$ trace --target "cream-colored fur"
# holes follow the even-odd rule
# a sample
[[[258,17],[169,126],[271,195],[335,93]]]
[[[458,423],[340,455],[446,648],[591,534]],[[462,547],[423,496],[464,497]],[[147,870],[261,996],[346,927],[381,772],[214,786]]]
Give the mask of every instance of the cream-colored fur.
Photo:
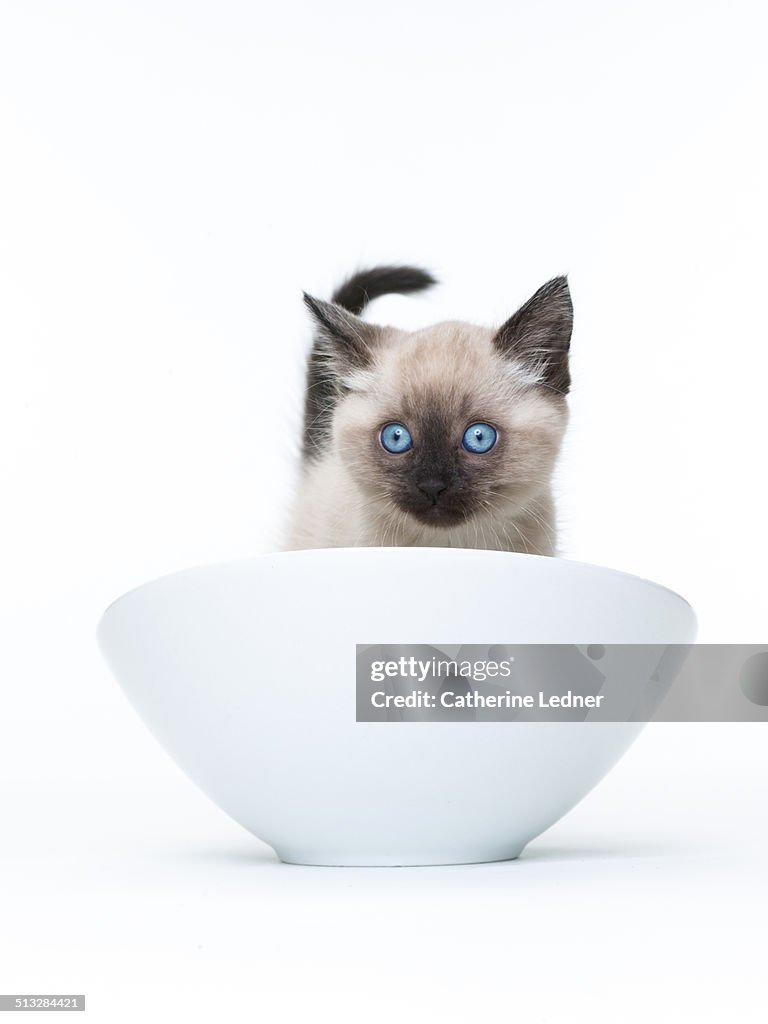
[[[284,546],[288,550],[312,548],[369,546],[407,546],[477,548],[513,551],[543,555],[556,554],[556,530],[551,492],[546,488],[529,501],[527,507],[512,515],[479,514],[466,522],[453,527],[443,528],[430,527],[414,521],[404,513],[388,508],[386,502],[372,502],[351,478],[339,459],[331,456],[306,469],[302,479],[289,535]]]
[[[493,330],[451,321],[412,333],[385,328],[378,334],[370,365],[345,374],[343,391],[334,410],[331,442],[322,456],[303,465],[291,522],[284,546],[288,549],[351,546],[411,546],[485,548],[551,555],[556,551],[556,527],[550,480],[568,417],[564,397],[541,384],[534,365],[518,363],[500,354],[493,344]],[[467,519],[449,527],[422,523],[397,504],[397,482],[388,476],[389,469],[406,456],[384,453],[379,440],[380,425],[389,421],[413,422],[436,402],[451,424],[451,440],[458,448],[464,428],[473,421],[489,421],[499,428],[497,448],[485,455],[459,455],[482,469],[475,508]]]

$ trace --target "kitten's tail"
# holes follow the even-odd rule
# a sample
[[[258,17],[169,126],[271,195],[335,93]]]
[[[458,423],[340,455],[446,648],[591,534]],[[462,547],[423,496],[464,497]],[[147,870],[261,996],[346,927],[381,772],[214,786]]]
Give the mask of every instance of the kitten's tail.
[[[334,302],[356,315],[361,314],[369,302],[378,297],[388,294],[408,294],[420,291],[438,283],[436,279],[426,270],[414,267],[385,265],[359,271],[344,282],[334,291],[332,298]]]

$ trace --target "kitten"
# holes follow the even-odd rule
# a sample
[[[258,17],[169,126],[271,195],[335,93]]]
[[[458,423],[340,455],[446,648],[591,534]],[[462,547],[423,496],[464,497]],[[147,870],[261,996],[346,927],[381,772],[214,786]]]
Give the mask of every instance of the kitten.
[[[572,305],[566,277],[558,277],[543,285],[509,320],[496,330],[460,322],[444,322],[412,333],[370,323],[359,318],[369,301],[387,293],[414,293],[437,282],[426,271],[407,267],[378,267],[355,274],[335,292],[331,304],[305,294],[304,299],[314,321],[315,335],[308,367],[301,480],[286,548],[390,545],[488,548],[551,555],[555,552],[555,522],[550,480],[567,421],[566,395],[570,385],[568,357],[572,327]]]

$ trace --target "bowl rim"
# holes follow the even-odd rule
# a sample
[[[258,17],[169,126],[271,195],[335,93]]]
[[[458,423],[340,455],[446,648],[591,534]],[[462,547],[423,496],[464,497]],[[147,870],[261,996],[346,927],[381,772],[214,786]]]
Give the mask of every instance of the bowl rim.
[[[594,563],[570,559],[559,556],[548,556],[491,549],[429,546],[360,546],[293,549],[262,552],[244,557],[203,563],[165,573],[145,581],[125,591],[107,605],[100,618],[99,626],[116,606],[141,591],[165,580],[199,572],[226,568],[234,565],[300,558],[329,558],[339,554],[360,556],[368,558],[421,556],[433,557],[438,556],[464,559],[468,558],[493,559],[501,557],[518,561],[535,562],[557,567],[554,571],[561,571],[561,566],[572,567],[601,575],[608,574],[620,576],[663,592],[680,602],[689,609],[694,629],[699,625],[695,611],[689,601],[673,589],[642,576],[622,570]]]

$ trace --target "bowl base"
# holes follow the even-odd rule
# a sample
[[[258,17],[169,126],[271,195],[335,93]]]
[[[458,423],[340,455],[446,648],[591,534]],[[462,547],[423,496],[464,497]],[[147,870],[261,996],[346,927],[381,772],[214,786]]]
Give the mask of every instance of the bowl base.
[[[286,864],[304,866],[335,867],[380,867],[385,868],[408,867],[449,866],[489,863],[515,860],[520,856],[527,842],[507,848],[483,851],[459,853],[439,852],[392,855],[334,853],[326,851],[275,849],[279,859]]]

